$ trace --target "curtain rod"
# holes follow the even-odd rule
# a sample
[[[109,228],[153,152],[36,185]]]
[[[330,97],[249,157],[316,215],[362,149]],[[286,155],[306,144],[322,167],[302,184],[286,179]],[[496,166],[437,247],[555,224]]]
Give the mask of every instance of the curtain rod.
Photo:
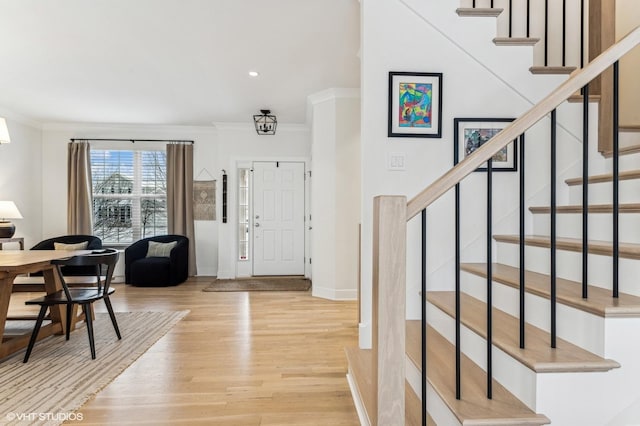
[[[132,143],[139,142],[170,142],[185,143],[189,143],[194,144],[194,140],[175,140],[153,139],[129,139],[107,138],[70,138],[70,141],[74,142],[77,141],[128,141]]]

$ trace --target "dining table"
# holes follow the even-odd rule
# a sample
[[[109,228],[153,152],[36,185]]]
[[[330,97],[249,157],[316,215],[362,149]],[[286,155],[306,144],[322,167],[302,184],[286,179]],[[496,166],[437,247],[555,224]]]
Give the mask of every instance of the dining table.
[[[67,251],[61,250],[16,250],[6,251],[2,250],[0,254],[0,328],[3,334],[0,343],[0,359],[27,347],[31,333],[16,335],[7,335],[5,328],[8,316],[10,302],[13,291],[14,279],[20,275],[42,271],[44,278],[44,288],[47,295],[63,289],[56,267],[50,261],[90,253],[90,250]],[[66,311],[61,305],[50,307],[51,323],[41,328],[38,337],[40,339],[56,334],[64,334],[66,325]],[[74,320],[71,327],[75,326]]]

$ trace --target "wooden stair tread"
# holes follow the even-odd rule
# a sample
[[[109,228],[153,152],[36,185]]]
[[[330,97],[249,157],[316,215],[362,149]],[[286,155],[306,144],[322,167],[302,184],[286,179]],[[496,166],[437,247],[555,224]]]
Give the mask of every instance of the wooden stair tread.
[[[422,405],[421,401],[408,382],[405,382],[405,426],[422,426],[422,418],[421,413],[422,409]],[[427,422],[428,425],[428,419]]]
[[[628,125],[621,124],[619,127],[619,131],[626,132],[640,132],[640,125],[634,125],[626,124]]]
[[[628,155],[635,154],[640,152],[640,145],[637,145],[633,146],[621,147],[619,150],[619,155]],[[604,157],[609,158],[613,156],[613,152],[609,151],[601,153]]]
[[[557,339],[556,349],[550,347],[550,334],[545,331],[530,324],[525,324],[526,349],[519,349],[519,319],[494,307],[492,311],[493,325],[492,344],[536,373],[554,372],[584,372],[605,371],[621,367],[617,362],[600,357],[562,339]],[[468,328],[486,340],[486,325],[487,307],[485,303],[462,292],[460,296],[461,310],[461,322]],[[434,305],[451,317],[455,319],[455,292],[428,292],[427,297],[428,302]]]
[[[361,349],[357,347],[346,347],[345,352],[348,360],[349,368],[356,385],[369,419],[374,406],[375,395],[373,394],[372,375],[372,351],[369,349]],[[421,414],[422,408],[421,400],[412,389],[408,382],[405,382],[405,425],[410,426],[420,426],[422,422]],[[436,425],[431,418],[427,415],[427,425]]]
[[[588,286],[588,299],[582,299],[582,285],[577,282],[557,277],[556,282],[557,288],[556,292],[557,302],[602,317],[635,317],[640,316],[640,297],[623,293],[619,293],[619,298],[613,298],[610,290],[592,285]],[[527,292],[550,300],[550,279],[549,275],[526,270],[525,275],[525,288]],[[519,268],[497,263],[492,265],[493,280],[502,284],[519,289]],[[486,278],[486,263],[461,263],[461,270],[481,277]]]
[[[459,16],[472,17],[497,17],[502,13],[504,9],[500,8],[459,8],[455,10]]]
[[[570,96],[567,100],[570,103],[582,103],[583,101],[583,96],[579,93]],[[600,102],[602,96],[598,95],[589,95],[589,102]]]
[[[588,213],[613,213],[613,204],[597,204],[595,205],[588,205]],[[582,213],[583,211],[582,205],[565,205],[565,206],[556,206],[556,212],[560,214]],[[619,204],[619,213],[640,213],[640,203],[631,203],[627,204]],[[535,214],[548,214],[551,212],[551,208],[547,206],[535,206],[528,209]]]
[[[493,43],[498,46],[532,46],[536,44],[540,41],[540,38],[522,37],[496,37],[493,39]]]
[[[613,178],[613,173],[604,174],[589,176],[588,181],[589,184],[594,183],[612,182]],[[625,180],[640,179],[640,170],[630,170],[630,171],[619,172],[619,180]],[[582,185],[583,181],[584,180],[580,177],[576,178],[565,179],[565,184],[572,186],[578,185]]]
[[[578,252],[582,252],[582,241],[579,239],[561,237],[556,238],[556,246],[558,250]],[[590,240],[588,243],[588,253],[608,256],[612,256],[612,243],[607,241]],[[640,244],[628,243],[619,243],[619,254],[621,258],[640,259]],[[529,246],[548,248],[550,247],[550,236],[528,235],[525,238],[525,244]],[[519,235],[494,235],[494,239],[499,242],[515,244],[519,244]]]
[[[529,68],[529,69],[532,74],[542,74],[540,75],[549,74],[570,74],[577,69],[576,67],[566,66],[533,66]]]
[[[535,413],[497,382],[493,380],[493,392],[492,399],[486,399],[486,373],[462,353],[461,357],[462,385],[460,401],[455,398],[455,350],[452,344],[431,327],[427,325],[427,378],[428,382],[460,422],[465,425],[536,425],[549,424],[549,420],[546,416]],[[412,359],[420,356],[421,321],[407,321],[407,353]]]
[[[348,362],[349,370],[360,395],[361,401],[367,413],[371,413],[375,405],[375,395],[373,394],[372,373],[372,351],[369,349],[361,349],[357,347],[346,347],[345,350]]]

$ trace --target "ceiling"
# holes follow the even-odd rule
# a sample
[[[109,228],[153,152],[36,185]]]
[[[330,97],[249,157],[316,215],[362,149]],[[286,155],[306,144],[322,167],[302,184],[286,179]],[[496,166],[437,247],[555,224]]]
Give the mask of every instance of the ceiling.
[[[210,125],[216,122],[252,123],[252,115],[265,108],[271,109],[281,123],[299,124],[306,121],[306,96],[330,88],[359,88],[359,4],[357,0],[78,0],[0,0],[0,107],[39,122],[75,122],[177,125]],[[256,79],[248,76],[250,69],[261,74]]]

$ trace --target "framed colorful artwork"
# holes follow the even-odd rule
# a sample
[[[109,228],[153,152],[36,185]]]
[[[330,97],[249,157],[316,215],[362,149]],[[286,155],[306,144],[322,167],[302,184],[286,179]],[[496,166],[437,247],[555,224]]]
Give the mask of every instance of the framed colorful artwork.
[[[454,118],[454,166],[472,153],[477,149],[506,127],[511,122],[515,120],[512,118]],[[515,139],[492,157],[492,171],[517,171],[517,140]],[[475,171],[487,171],[486,163],[480,167]]]
[[[388,137],[413,137],[436,138],[441,138],[442,108],[442,73],[396,72],[389,72],[389,90]]]

